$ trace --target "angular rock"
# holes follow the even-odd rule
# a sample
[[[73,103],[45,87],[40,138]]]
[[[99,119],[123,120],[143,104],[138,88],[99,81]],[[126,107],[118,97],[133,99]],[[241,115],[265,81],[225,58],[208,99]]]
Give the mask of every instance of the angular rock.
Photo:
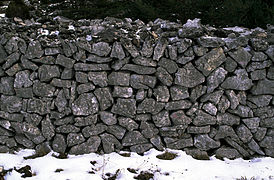
[[[239,139],[237,135],[232,127],[227,125],[222,125],[220,126],[219,126],[216,134],[214,138],[215,139],[217,140],[227,138],[225,137],[229,137],[236,141],[239,141]]]
[[[160,137],[161,136],[156,136],[150,139],[151,144],[159,150],[161,151],[164,150],[164,146]]]
[[[176,43],[178,51],[179,55],[180,54],[184,53],[192,44],[194,42],[190,39],[185,38]]]
[[[42,132],[43,136],[48,140],[46,141],[50,141],[54,136],[55,134],[55,129],[49,118],[50,117],[46,117],[46,119],[42,120],[41,127],[42,125]]]
[[[269,148],[273,148],[274,137],[272,136],[265,136],[261,142],[259,142],[260,147]]]
[[[66,68],[70,68],[69,69],[73,68],[73,66],[75,62],[76,61],[63,55],[58,55],[56,59],[56,62],[54,62],[58,65],[60,65]]]
[[[175,60],[177,59],[177,46],[168,45],[167,47],[169,56],[170,59]]]
[[[168,110],[174,110],[189,109],[192,105],[192,103],[190,101],[186,100],[180,100],[178,101],[171,101],[166,104],[165,109]]]
[[[197,112],[197,116],[194,118],[192,123],[196,126],[199,126],[212,125],[216,124],[216,120],[217,121],[215,117],[208,114],[201,110],[198,110]]]
[[[258,96],[249,96],[248,99],[250,101],[256,105],[258,107],[263,107],[268,106],[271,100],[272,100],[272,96],[270,95],[262,95]]]
[[[274,80],[274,67],[270,67],[268,70],[267,74],[267,78],[272,79],[270,80]]]
[[[120,60],[125,58],[125,54],[123,50],[122,46],[120,42],[116,42],[116,40],[113,44],[112,50],[110,56],[111,58],[115,58],[120,59]]]
[[[265,155],[265,154],[261,149],[260,147],[254,139],[253,139],[248,143],[248,147],[253,151],[261,155]]]
[[[94,92],[95,96],[96,96],[99,103],[100,109],[101,110],[103,111],[107,109],[112,106],[112,105],[114,101],[112,97],[110,89],[107,87],[105,88],[97,88]]]
[[[165,85],[167,86],[171,86],[173,82],[173,78],[164,68],[160,67],[157,68],[156,76],[160,81],[161,82]]]
[[[101,87],[106,87],[108,85],[107,72],[89,72],[88,75],[88,80],[92,82],[93,82],[94,85],[97,85]]]
[[[81,133],[69,133],[67,137],[67,146],[69,147],[83,143],[85,140],[85,139]]]
[[[157,43],[154,49],[153,60],[159,61],[160,59],[163,55],[166,48],[168,44],[168,41],[164,38],[160,38]]]
[[[85,94],[81,94],[72,104],[72,111],[74,115],[79,116],[86,116],[94,114],[98,112],[99,108],[99,104],[96,98],[93,93],[83,93]]]
[[[55,101],[55,105],[57,108],[59,112],[63,112],[65,109],[65,108],[68,104],[68,102],[66,98],[63,90],[61,90],[58,94]]]
[[[153,148],[153,145],[149,143],[145,143],[147,144],[143,144],[135,145],[130,147],[130,151],[135,152],[139,154],[141,154],[147,151],[152,148]]]
[[[191,123],[192,121],[192,119],[190,117],[186,116],[183,110],[181,110],[171,113],[170,117],[172,121],[173,124],[176,125],[187,125]]]
[[[211,103],[205,103],[202,108],[204,110],[211,115],[215,115],[214,116],[217,114],[217,110],[216,106],[215,106]]]
[[[122,44],[123,46],[129,53],[133,58],[137,57],[139,54],[138,50],[137,49],[132,43],[129,39],[121,39]]]
[[[264,69],[260,70],[256,70],[252,72],[251,72],[250,76],[251,74],[251,79],[254,80],[262,80],[266,78],[266,70]]]
[[[251,60],[254,61],[265,61],[267,59],[267,55],[266,55],[262,52],[254,52],[252,57]]]
[[[35,145],[33,145],[35,144],[23,135],[17,135],[16,134],[15,139],[17,143],[22,145],[27,148],[34,148]]]
[[[104,42],[100,42],[92,44],[92,53],[97,55],[100,56],[106,56],[110,53],[111,49],[111,48],[108,43]]]
[[[16,96],[8,96],[2,95],[0,101],[1,102],[0,106],[2,111],[5,111],[9,113],[14,113],[19,112],[21,111],[23,102],[22,103],[22,98],[20,98]]]
[[[151,58],[141,57],[143,56],[139,56],[137,57],[133,59],[132,58],[133,63],[137,64],[138,65],[149,67],[155,67],[157,66],[157,62],[153,61]]]
[[[91,115],[86,117],[78,117],[73,120],[75,120],[75,124],[74,125],[79,127],[92,125],[95,124],[96,124],[98,117],[98,116],[96,113],[95,115]]]
[[[267,50],[269,46],[268,42],[260,38],[252,38],[250,39],[251,45],[254,49],[256,51],[263,51]]]
[[[153,53],[154,49],[154,40],[152,39],[148,40],[147,39],[144,43],[140,53],[141,53],[142,56],[147,57],[151,57]]]
[[[4,48],[1,44],[0,46],[0,62],[2,65],[3,61],[4,63],[8,55],[4,49]]]
[[[240,90],[245,91],[249,89],[253,86],[253,84],[251,78],[250,80],[247,73],[245,69],[239,69],[235,71],[236,76],[229,77],[225,79],[221,86],[222,88],[227,89]]]
[[[101,121],[102,121],[107,125],[113,125],[117,123],[117,120],[115,115],[109,112],[105,111],[100,111],[99,114]]]
[[[108,64],[91,64],[81,63],[78,63],[74,64],[74,70],[77,71],[85,71],[83,72],[90,71],[106,71],[111,70]]]
[[[75,74],[76,82],[83,83],[88,83],[88,74],[86,73],[80,72],[76,72]]]
[[[226,76],[228,72],[221,67],[220,67],[215,70],[210,75],[207,79],[207,93],[211,93],[212,92],[224,81]]]
[[[170,126],[171,124],[171,122],[169,116],[169,112],[165,110],[161,111],[161,112],[157,114],[152,116],[153,121],[156,127],[163,127]]]
[[[83,128],[82,132],[84,136],[84,137],[89,138],[87,137],[98,135],[102,133],[107,130],[107,126],[103,124],[99,123],[99,124],[88,126],[84,128]]]
[[[101,141],[100,137],[97,136],[93,136],[91,137],[87,140],[88,141],[83,143],[72,147],[69,153],[72,154],[78,155],[87,154],[95,152],[97,152],[98,149],[101,143]]]
[[[195,62],[196,65],[198,70],[199,70],[206,76],[207,76],[218,67],[223,63],[224,63],[226,59],[224,53],[223,49],[221,48],[215,48],[205,55],[201,57],[196,61]]]
[[[132,74],[130,77],[130,83],[131,87],[133,87],[135,89],[143,89],[154,88],[156,84],[156,77],[147,75],[142,75]]]
[[[45,50],[45,53],[46,56],[51,56],[56,55],[62,53],[62,50],[59,48],[45,48],[44,52]]]
[[[201,37],[197,39],[198,43],[199,44],[203,47],[210,48],[214,48],[222,46],[226,45],[225,44],[225,43],[222,38],[216,37]]]
[[[26,88],[32,86],[33,83],[32,82],[30,79],[30,72],[27,70],[23,71],[21,71],[16,74],[15,77],[14,84],[14,88],[21,88],[25,87]]]
[[[129,86],[130,82],[130,75],[129,73],[119,72],[112,72],[112,73],[108,75],[108,83],[109,85],[120,86]]]
[[[222,125],[230,125],[228,126],[239,125],[240,123],[240,118],[237,116],[233,115],[229,113],[218,113],[217,116],[217,124]]]
[[[175,75],[175,84],[190,88],[192,88],[204,82],[205,81],[205,77],[191,64],[193,63],[188,63],[188,64],[183,67],[184,68],[179,68],[176,74]]]
[[[230,108],[234,110],[234,108],[235,110],[240,103],[240,100],[233,90],[228,90],[224,92],[227,94],[225,95],[227,95],[230,102]]]
[[[107,132],[115,136],[117,139],[121,140],[124,136],[126,132],[126,129],[118,125],[111,125],[113,126],[108,126]]]
[[[263,128],[259,127],[258,126],[257,131],[255,134],[253,134],[255,140],[260,141],[262,141],[265,136],[267,132],[267,128]]]
[[[237,158],[241,157],[241,156],[237,150],[232,148],[226,147],[222,147],[220,148],[215,152],[216,156],[216,158],[220,159],[227,158],[232,160]]]
[[[187,133],[192,134],[206,134],[210,132],[210,126],[209,125],[207,126],[200,127],[192,126],[188,126],[187,131]]]
[[[112,61],[112,58],[106,57],[101,57],[96,55],[90,54],[86,60],[87,62],[100,63],[107,63]]]
[[[48,82],[54,78],[56,77],[60,77],[60,72],[58,67],[56,66],[47,65],[43,65],[39,67],[38,71],[38,75],[41,82]]]
[[[203,134],[201,135],[196,135],[194,138],[194,146],[201,150],[207,151],[211,149],[214,149],[220,147],[220,142],[218,141],[216,141],[212,139],[207,135],[209,134]]]
[[[220,100],[218,104],[218,111],[222,113],[225,113],[226,111],[230,106],[230,102],[227,97],[223,95]]]
[[[20,58],[20,54],[17,52],[14,53],[8,56],[5,60],[5,62],[2,66],[3,70],[6,70],[13,66],[19,59]]]
[[[113,152],[117,149],[118,150],[122,149],[122,145],[121,144],[113,135],[107,133],[103,133],[105,134],[100,135],[103,146],[104,151],[105,153],[109,153]]]
[[[236,132],[238,136],[241,140],[242,141],[245,143],[251,142],[250,141],[252,138],[252,133],[250,131],[245,125],[242,124],[236,128]]]
[[[170,97],[169,90],[167,87],[168,86],[159,86],[155,88],[154,91],[153,95],[156,97],[157,102],[168,102]]]
[[[134,118],[134,117],[136,113],[136,103],[135,99],[126,99],[118,98],[116,104],[112,106],[111,112],[115,114],[119,114],[119,115],[128,117],[133,118]]]
[[[74,121],[74,117],[72,116],[67,116],[69,117],[65,117],[60,119],[55,120],[54,123],[55,126],[59,126],[63,125],[72,124]]]
[[[148,140],[138,131],[129,131],[129,133],[128,131],[122,141],[122,145],[125,146],[131,146],[139,144],[148,143]]]
[[[130,87],[126,87],[114,86],[114,89],[112,95],[114,97],[128,98],[132,97],[133,93],[133,89]]]
[[[175,73],[178,69],[178,67],[177,63],[172,60],[164,58],[163,59],[162,57],[158,63],[158,67],[159,66],[167,70],[167,72],[171,74]]]
[[[39,41],[31,41],[28,46],[26,53],[26,56],[28,59],[41,58],[44,53],[44,52]]]
[[[72,133],[76,133],[80,131],[80,128],[77,127],[73,125],[63,125],[56,128],[56,130],[57,133],[62,133],[67,134]]]
[[[192,38],[202,36],[202,35],[204,31],[203,26],[202,28],[201,20],[196,18],[192,20],[187,20],[187,23],[183,25],[183,28],[181,29],[179,29],[178,33],[179,37],[187,37]]]
[[[274,117],[270,117],[272,118],[267,118],[261,119],[260,124],[261,127],[274,128]]]
[[[225,63],[224,64],[225,70],[227,70],[229,72],[234,72],[237,67],[237,62],[235,62],[232,58],[228,57],[227,56]]]
[[[230,110],[228,111],[239,116],[243,118],[253,117],[253,113],[252,109],[247,106],[240,105],[234,110]]]
[[[18,64],[13,65],[12,67],[5,71],[5,73],[9,76],[13,76],[17,73],[22,70],[22,69],[21,65],[17,63]]]
[[[190,138],[179,139],[174,141],[175,142],[167,143],[166,144],[167,148],[176,149],[182,149],[188,147],[192,147],[193,145],[193,138],[190,137]]]
[[[209,49],[201,46],[193,46],[193,50],[195,54],[195,55],[200,57],[206,54],[208,50]]]
[[[274,81],[265,79],[264,80],[260,80],[256,85],[255,84],[251,90],[251,93],[255,95],[263,95],[265,94],[274,95]]]
[[[241,47],[242,48],[239,48],[235,51],[234,52],[230,52],[228,53],[242,68],[246,68],[247,65],[251,59],[251,57],[252,57],[250,53],[248,53],[245,49]]]
[[[265,52],[272,61],[274,61],[274,45],[273,45],[269,46],[269,47]]]
[[[38,82],[40,81],[38,81],[34,83],[33,86],[33,92],[36,96],[43,97],[53,97],[55,92],[56,88],[49,84]]]
[[[253,62],[248,65],[246,69],[248,73],[249,72],[252,72],[256,70],[266,69],[267,68],[272,66],[272,62],[269,60],[261,62]]]
[[[40,58],[36,59],[32,59],[30,60],[36,63],[38,63],[50,65],[54,65],[55,63],[55,58],[52,56],[43,56]]]
[[[188,98],[189,96],[188,88],[182,86],[176,85],[175,86],[171,86],[170,89],[170,93],[171,99],[175,101],[178,100],[182,100]]]
[[[25,117],[21,114],[17,113],[9,113],[4,111],[0,111],[0,116],[1,120],[4,119],[10,121],[15,121],[22,122],[24,118]]]
[[[191,90],[190,97],[191,101],[195,102],[196,100],[206,93],[207,87],[202,85],[199,85],[197,86]],[[205,95],[208,96],[210,95]]]
[[[139,65],[131,64],[128,64],[124,65],[121,69],[121,70],[130,71],[134,72],[138,74],[154,74],[156,71],[156,69],[152,67],[146,67]]]
[[[56,87],[63,88],[71,88],[73,82],[70,80],[64,80],[55,78],[54,77],[50,83],[51,85]]]
[[[119,117],[118,120],[120,126],[124,127],[129,131],[137,130],[139,126],[133,119],[124,117]]]

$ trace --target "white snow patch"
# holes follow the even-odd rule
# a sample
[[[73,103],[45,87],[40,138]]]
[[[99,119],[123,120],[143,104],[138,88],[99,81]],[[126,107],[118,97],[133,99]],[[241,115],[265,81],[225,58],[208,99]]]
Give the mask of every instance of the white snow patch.
[[[6,14],[0,14],[0,17],[3,17],[4,19],[5,15]]]
[[[34,150],[23,150],[14,155],[15,154],[0,153],[0,166],[2,166],[6,169],[23,167],[27,165],[31,166],[32,172],[37,175],[27,179],[32,180],[41,180],[45,179],[58,180],[64,180],[68,179],[73,180],[84,180],[88,179],[97,180],[101,180],[107,177],[106,173],[116,174],[114,173],[119,170],[118,180],[127,180],[132,179],[136,174],[130,173],[126,168],[131,168],[136,170],[138,174],[142,171],[147,171],[153,173],[156,180],[173,180],[186,179],[191,180],[210,179],[229,180],[244,177],[248,179],[252,178],[257,179],[265,179],[269,180],[274,179],[274,158],[267,157],[263,158],[257,158],[250,160],[245,160],[241,159],[231,160],[226,159],[222,161],[212,157],[208,161],[196,160],[189,156],[185,152],[178,150],[167,150],[176,154],[179,156],[172,160],[161,160],[155,157],[163,152],[153,149],[143,154],[144,156],[137,155],[136,153],[131,153],[131,157],[124,157],[116,153],[100,155],[94,153],[83,155],[70,155],[68,159],[58,159],[52,156],[53,152],[50,153],[46,156],[34,159],[24,160],[24,157],[34,154]],[[19,173],[15,171],[13,171],[6,176],[6,180],[18,180],[23,179]],[[55,169],[61,169],[64,171],[57,173]],[[93,166],[91,161],[96,162]],[[94,174],[88,173],[90,172],[94,172]]]
[[[73,25],[69,25],[68,27],[68,31],[69,30],[75,31],[75,27]]]
[[[202,26],[201,25],[201,20],[197,18],[196,18],[192,20],[188,19],[187,22],[182,26],[188,28],[194,28]]]

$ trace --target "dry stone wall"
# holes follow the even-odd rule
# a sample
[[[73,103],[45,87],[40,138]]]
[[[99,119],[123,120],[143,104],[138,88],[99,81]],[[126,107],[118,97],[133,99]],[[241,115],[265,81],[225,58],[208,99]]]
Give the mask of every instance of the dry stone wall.
[[[142,153],[152,148],[163,150],[167,148],[184,150],[189,154],[197,158],[215,154],[219,158],[227,157],[231,159],[239,157],[249,158],[257,156],[274,156],[274,47],[273,32],[257,28],[252,30],[236,28],[219,29],[202,25],[198,19],[190,20],[184,25],[158,19],[154,22],[146,24],[138,20],[107,18],[103,20],[87,20],[73,21],[60,17],[52,19],[23,20],[17,19],[0,19],[0,95],[0,152],[6,152],[20,148],[40,148],[46,146],[57,152],[75,154],[98,152],[110,153],[115,151],[126,150]]]

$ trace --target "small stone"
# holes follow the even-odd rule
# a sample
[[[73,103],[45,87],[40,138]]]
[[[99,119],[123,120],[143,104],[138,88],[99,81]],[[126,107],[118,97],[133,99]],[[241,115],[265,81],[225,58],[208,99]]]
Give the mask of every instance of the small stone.
[[[229,113],[218,113],[217,116],[217,124],[222,125],[230,125],[228,126],[239,125],[240,123],[240,118],[237,116],[233,115]]]
[[[29,77],[30,77],[30,72],[27,70],[23,71],[21,71],[17,73],[16,72],[14,83],[14,88],[21,88],[25,87],[26,88],[32,86],[32,82]]]
[[[17,135],[16,134],[15,139],[17,143],[22,145],[27,148],[34,148],[34,146],[35,146],[33,142],[28,139],[23,135]]]
[[[80,128],[77,127],[73,125],[63,125],[56,128],[56,130],[57,133],[62,133],[67,134],[72,133],[76,133],[80,131]]]
[[[171,99],[175,101],[177,100],[181,100],[185,99],[189,97],[188,88],[182,86],[176,85],[175,86],[171,86],[170,89],[170,91]]]
[[[41,58],[44,53],[44,52],[39,41],[31,41],[28,46],[26,53],[26,56],[28,59]]]
[[[76,82],[83,83],[88,83],[88,74],[86,73],[80,72],[76,72],[75,74]]]
[[[36,96],[43,97],[53,97],[55,92],[56,88],[49,84],[38,82],[40,81],[38,81],[34,83],[33,86],[33,92]]]
[[[136,101],[133,99],[126,99],[118,98],[116,104],[112,106],[111,112],[115,114],[117,114],[128,117],[133,118],[134,118],[134,117],[136,113]]]
[[[152,39],[148,40],[146,40],[143,44],[143,46],[140,53],[141,53],[142,56],[147,57],[151,57],[153,53],[154,49],[154,40]]]
[[[106,87],[108,84],[107,73],[105,72],[90,72],[89,71],[88,76],[89,81],[93,82],[94,85],[97,85],[101,87]]]
[[[158,64],[154,61],[153,60],[153,59],[140,56],[137,57],[133,59],[132,58],[133,63],[137,64],[138,65],[150,67],[156,67],[157,65]]]
[[[125,146],[131,146],[139,144],[147,143],[149,141],[138,131],[129,131],[129,133],[128,131],[122,141],[122,145]]]
[[[54,65],[56,60],[53,56],[44,56],[42,57],[37,59],[35,58],[36,59],[32,59],[30,60],[36,63],[38,63],[50,65]]]
[[[111,49],[111,48],[108,43],[104,42],[100,42],[92,44],[92,53],[97,55],[100,56],[106,56],[110,53]]]
[[[111,70],[109,66],[109,64],[91,64],[81,63],[77,63],[75,64],[74,65],[74,70],[77,71],[86,71],[84,72],[89,71],[106,71]]]
[[[70,68],[69,69],[73,68],[73,66],[75,62],[76,61],[63,55],[58,55],[56,59],[56,62],[54,62],[58,65],[60,65],[66,68]]]
[[[254,139],[253,139],[248,143],[248,147],[253,151],[259,154],[264,156],[265,154],[261,149],[260,147]]]
[[[156,136],[152,138],[151,137],[150,141],[153,145],[155,147],[159,150],[161,151],[164,150],[164,145],[163,144],[160,136]]]
[[[78,94],[88,93],[89,92],[95,89],[95,86],[91,83],[84,83],[86,84],[81,84],[77,86],[77,90]]]
[[[241,47],[242,48],[239,48],[235,51],[234,52],[230,52],[228,53],[242,68],[246,68],[247,65],[251,59],[251,54],[248,53],[245,49]]]
[[[168,44],[168,41],[164,38],[160,38],[157,43],[154,49],[153,61],[154,60],[159,61],[160,59],[163,55],[166,48]]]
[[[97,98],[98,102],[99,102],[100,110],[104,111],[105,110],[112,106],[114,101],[112,96],[111,93],[110,89],[107,87],[105,88],[99,88],[95,89],[94,93]]]
[[[269,136],[265,136],[261,142],[259,142],[260,147],[269,148],[273,148],[274,137],[272,136],[273,137]]]
[[[184,68],[179,68],[176,74],[175,75],[175,84],[190,88],[192,88],[204,82],[205,81],[205,77],[191,64],[193,63],[188,63],[188,64],[183,67]]]
[[[105,111],[100,111],[99,114],[101,120],[107,125],[113,125],[117,123],[117,120],[115,115],[109,112]]]
[[[99,124],[88,126],[83,128],[82,132],[85,138],[89,138],[87,137],[98,135],[102,133],[107,130],[108,127],[104,124],[100,123]]]
[[[4,48],[1,44],[0,47],[0,64],[1,64],[6,61],[6,59],[8,55],[4,49]]]
[[[216,115],[217,113],[217,108],[211,103],[207,103],[203,105],[202,109],[206,111],[208,113],[212,115]]]
[[[267,128],[258,127],[256,133],[252,136],[254,136],[255,140],[260,141],[262,141],[265,136],[267,132]]]
[[[230,102],[230,108],[234,110],[234,108],[235,110],[240,103],[240,100],[233,90],[228,90],[224,92],[227,94],[225,95],[227,95]]]
[[[87,62],[100,63],[107,63],[112,61],[114,59],[107,57],[101,57],[96,55],[90,54],[86,60]]]
[[[46,141],[49,141],[54,137],[55,133],[55,129],[49,118],[50,117],[46,117],[43,121],[42,119],[41,127],[42,125],[42,132],[43,136],[48,140]]]
[[[252,80],[262,80],[266,78],[266,70],[264,69],[260,70],[256,70],[252,72],[251,73],[250,75]]]
[[[132,97],[133,93],[133,89],[130,87],[124,87],[118,86],[114,86],[114,89],[112,94],[114,98],[115,97],[128,98]]]
[[[269,46],[269,47],[265,52],[272,61],[274,61],[274,45],[273,45]]]
[[[184,53],[192,44],[194,42],[190,39],[185,38],[176,43],[178,51],[179,55],[180,54]]]
[[[108,126],[107,132],[115,136],[117,139],[121,140],[124,136],[126,132],[126,129],[118,125],[111,125],[113,126]]]
[[[239,141],[239,139],[237,135],[232,127],[227,125],[222,125],[218,127],[217,132],[214,138],[215,139],[217,140],[227,138],[225,137],[229,137],[233,139],[234,140]]]
[[[240,105],[234,110],[232,110],[228,111],[239,116],[243,118],[253,117],[253,113],[252,109],[247,106]]]
[[[160,81],[161,82],[165,85],[167,86],[171,86],[173,82],[173,78],[164,68],[160,67],[157,68],[156,76]]]
[[[251,45],[254,49],[256,51],[265,51],[267,50],[269,46],[268,42],[262,39],[256,38],[252,38],[250,39]]]
[[[91,115],[86,117],[78,117],[73,120],[75,120],[75,124],[74,125],[79,127],[92,125],[96,124],[98,117],[98,116],[96,113],[95,115]]]
[[[180,100],[178,101],[171,101],[166,104],[165,109],[168,110],[174,110],[189,109],[192,105],[192,103],[190,101],[186,100]]]
[[[123,46],[129,53],[133,58],[136,58],[139,54],[138,50],[137,49],[132,43],[129,39],[121,39],[122,44]]]
[[[216,141],[212,139],[207,135],[209,134],[203,134],[201,135],[196,135],[194,138],[194,146],[201,150],[207,151],[211,149],[214,149],[220,147],[220,142],[218,141]]]
[[[121,144],[113,135],[107,133],[103,133],[105,134],[100,135],[103,147],[105,153],[110,153],[116,151],[114,150],[118,150],[122,149],[122,145]]]
[[[21,65],[17,63],[18,64],[13,65],[12,67],[5,71],[5,73],[9,76],[13,76],[18,72],[22,70],[22,69]]]
[[[161,112],[157,114],[152,116],[153,121],[156,127],[164,127],[169,126],[171,125],[171,121],[170,120],[168,111],[165,110],[161,111]]]
[[[207,87],[202,85],[199,85],[195,87],[191,90],[190,97],[191,101],[194,102],[199,98],[206,93]]]
[[[108,81],[109,85],[120,86],[129,86],[130,82],[130,75],[129,73],[119,72],[113,72],[109,75],[108,76]]]
[[[170,143],[166,143],[167,148],[176,149],[182,149],[188,147],[192,147],[193,145],[193,139],[191,138],[184,138],[186,139],[181,139],[175,140],[175,141]]]
[[[245,125],[242,124],[236,128],[236,132],[238,136],[241,140],[242,141],[245,143],[251,142],[250,141],[252,138],[252,133],[250,131]]]
[[[133,119],[124,117],[119,117],[118,120],[120,126],[124,127],[129,131],[137,130],[139,126]]]
[[[230,102],[227,97],[223,95],[220,100],[218,104],[218,111],[222,113],[225,113],[226,111],[230,106]]]
[[[136,145],[130,147],[130,151],[135,152],[139,154],[141,154],[147,151],[152,148],[153,148],[153,145],[148,143],[144,144],[140,144]]]
[[[188,37],[190,38],[199,37],[203,35],[204,30],[201,23],[201,20],[197,18],[196,18],[192,20],[188,19],[186,24],[184,24],[182,29],[179,29],[178,33],[179,37]]]
[[[170,59],[175,60],[177,59],[177,46],[168,45],[167,47]]]
[[[193,46],[193,50],[195,54],[195,55],[200,57],[206,54],[208,50],[209,49],[201,46]]]
[[[170,117],[172,121],[173,124],[176,125],[187,125],[191,123],[192,121],[192,119],[190,117],[186,116],[183,110],[178,110],[180,111],[176,111],[172,113],[171,113]]]
[[[210,48],[214,48],[222,46],[226,45],[225,44],[225,42],[221,39],[223,38],[215,37],[201,37],[197,39],[199,45],[201,45],[203,47]]]
[[[93,93],[83,93],[85,94],[81,94],[72,104],[72,110],[74,115],[82,116],[86,116],[94,114],[98,112],[99,108],[99,104],[96,98]]]
[[[56,77],[60,77],[60,72],[58,67],[56,66],[46,65],[42,65],[38,70],[38,75],[41,82],[48,82],[54,78]]]
[[[274,117],[269,117],[271,118],[267,118],[261,119],[260,124],[261,127],[274,128]]]
[[[253,86],[253,85],[251,78],[250,80],[247,73],[245,69],[239,69],[235,71],[236,76],[229,77],[222,83],[221,87],[225,88],[223,89],[227,89],[240,90],[245,91],[249,89]]]
[[[158,102],[151,98],[146,98],[138,105],[137,109],[137,113],[139,114],[144,113],[150,113],[155,115],[156,114],[160,112],[164,107],[164,103]]]
[[[209,125],[207,126],[199,127],[193,126],[189,126],[187,129],[187,133],[192,134],[206,134],[210,132],[210,126]]]
[[[176,62],[172,60],[164,58],[161,58],[159,62],[158,61],[158,66],[159,66],[167,70],[168,73],[172,74],[177,72],[178,68],[178,66]]]
[[[253,61],[265,61],[267,59],[267,55],[266,55],[262,52],[253,52],[253,55],[251,59]]]
[[[156,98],[157,101],[160,102],[168,102],[170,97],[169,91],[167,87],[168,86],[159,86],[154,89],[154,93],[153,93]]]
[[[132,74],[130,77],[130,83],[131,87],[133,87],[135,89],[143,89],[154,88],[156,84],[156,78],[155,76],[143,75]]]
[[[230,159],[235,159],[241,157],[241,156],[237,150],[232,148],[226,147],[222,147],[218,149],[217,149],[216,153],[216,157],[219,159],[227,158]]]
[[[59,48],[45,48],[45,55],[47,56],[51,56],[56,55],[62,53],[62,50]]]
[[[121,70],[130,71],[134,72],[138,74],[154,74],[156,71],[156,69],[152,67],[145,67],[140,65],[130,64],[125,64],[121,69]]]
[[[65,117],[60,119],[55,120],[54,123],[55,126],[59,126],[63,125],[72,124],[74,121],[74,117],[72,116],[67,116],[69,117]]]
[[[212,125],[216,124],[216,120],[217,121],[215,117],[210,115],[206,113],[201,110],[199,110],[197,111],[197,115],[193,120],[193,124],[196,126],[201,126]]]
[[[5,112],[13,113],[20,112],[22,108],[22,98],[21,98],[14,96],[8,96],[2,95],[0,100],[1,104],[0,106],[2,111],[7,111]]]
[[[248,73],[249,72],[252,72],[256,70],[265,69],[272,66],[272,64],[271,60],[266,60],[268,61],[258,62],[253,62],[248,65],[246,69]]]
[[[61,79],[68,80],[73,78],[74,74],[74,73],[73,69],[65,68],[62,73],[61,75]]]
[[[55,101],[55,105],[57,108],[59,112],[63,112],[65,109],[65,108],[68,104],[68,102],[66,98],[65,97],[64,92],[62,89],[58,94]]]
[[[264,107],[269,105],[272,99],[272,96],[270,95],[261,95],[259,96],[249,96],[248,99],[250,101],[256,105],[258,107]]]
[[[270,80],[274,80],[274,67],[270,67],[268,70],[267,74],[267,78],[272,79]]]
[[[110,56],[111,58],[115,58],[120,59],[120,60],[125,58],[125,54],[123,50],[122,46],[120,42],[114,42],[113,45],[112,50]]]
[[[85,139],[81,133],[69,133],[67,137],[67,146],[69,147],[83,143],[85,140]]]
[[[269,80],[265,79],[264,80],[260,80],[256,85],[255,84],[251,90],[251,93],[255,95],[262,95],[267,94],[274,95],[274,82],[273,80]]]
[[[232,72],[234,72],[237,67],[237,62],[235,62],[232,58],[228,57],[227,57],[224,64],[225,68],[225,70],[226,70],[231,73]]]
[[[211,93],[212,92],[224,81],[226,76],[228,72],[221,67],[218,68],[212,72],[208,78],[207,79],[207,93]]]
[[[83,143],[72,147],[69,153],[72,154],[79,155],[92,153],[97,152],[98,149],[101,143],[101,141],[100,137],[96,136],[93,136],[91,137],[87,140],[88,141]]]
[[[202,151],[198,149],[190,149],[187,148],[183,150],[186,151],[186,154],[191,156],[195,159],[200,160],[210,160],[210,158],[207,153],[206,151]]]

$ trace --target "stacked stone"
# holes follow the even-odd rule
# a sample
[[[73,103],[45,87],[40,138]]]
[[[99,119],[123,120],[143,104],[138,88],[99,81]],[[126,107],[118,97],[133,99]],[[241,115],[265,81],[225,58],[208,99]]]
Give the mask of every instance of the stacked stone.
[[[59,19],[59,35],[42,35],[37,32],[42,25],[38,23],[27,25],[22,22],[15,26],[16,34],[12,31],[0,36],[0,152],[6,152],[19,147],[26,148],[38,148],[45,144],[60,153],[83,154],[93,152],[102,152],[107,153],[124,150],[142,153],[152,148],[164,151],[164,148],[181,149],[195,157],[213,155],[221,158],[226,157],[232,159],[240,157],[248,158],[260,155],[274,157],[274,65],[274,43],[268,39],[268,33],[261,29],[239,33],[228,30],[202,26],[199,20],[188,21],[185,25],[164,21],[159,19],[147,25],[139,21],[112,19],[90,21],[86,20],[76,22]],[[73,22],[77,30],[65,30],[61,30]],[[92,36],[82,36],[83,32],[92,32]],[[32,29],[26,32],[19,31],[23,28]],[[223,37],[215,36],[220,33]]]

